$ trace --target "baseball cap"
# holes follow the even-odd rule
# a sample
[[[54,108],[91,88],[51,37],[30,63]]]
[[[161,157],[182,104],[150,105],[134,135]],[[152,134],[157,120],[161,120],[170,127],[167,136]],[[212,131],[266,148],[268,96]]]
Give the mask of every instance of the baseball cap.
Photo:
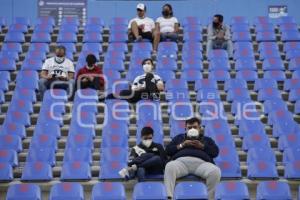
[[[142,3],[138,3],[140,4],[137,4],[137,9],[141,10],[145,10],[146,6]]]

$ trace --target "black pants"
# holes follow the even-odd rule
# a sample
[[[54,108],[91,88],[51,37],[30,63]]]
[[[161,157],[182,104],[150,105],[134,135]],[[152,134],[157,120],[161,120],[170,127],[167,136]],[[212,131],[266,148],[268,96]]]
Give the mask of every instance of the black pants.
[[[132,160],[128,165],[131,166],[135,164],[136,166],[137,164],[138,169],[136,174],[138,178],[139,181],[141,181],[145,179],[145,175],[150,174],[150,175],[157,174],[163,174],[164,167],[164,163],[160,157],[160,156],[152,154],[153,153],[145,153],[147,154],[142,154],[142,155]],[[132,179],[135,175],[135,174],[132,175]]]

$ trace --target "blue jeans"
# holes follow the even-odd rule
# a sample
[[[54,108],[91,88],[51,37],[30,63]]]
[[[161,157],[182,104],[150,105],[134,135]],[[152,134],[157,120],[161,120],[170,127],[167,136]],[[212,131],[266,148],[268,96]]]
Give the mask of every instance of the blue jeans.
[[[178,38],[178,34],[176,33],[161,33],[160,36],[160,41],[168,41],[177,42]]]
[[[208,56],[210,51],[214,49],[222,49],[227,50],[228,56],[230,58],[234,57],[233,56],[233,45],[231,41],[229,40],[228,40],[221,42],[218,41],[218,42],[214,40],[208,40],[207,45],[207,56]]]
[[[48,79],[41,78],[39,81],[39,94],[40,94],[42,98],[46,90],[52,88],[49,86],[55,82],[57,81],[46,80]],[[72,79],[65,82],[67,83],[64,84],[59,84],[56,86],[61,85],[65,85],[60,89],[66,89],[68,93],[68,96],[73,96],[70,94],[69,93],[74,91],[75,81],[76,80]],[[70,88],[71,87],[73,88]]]

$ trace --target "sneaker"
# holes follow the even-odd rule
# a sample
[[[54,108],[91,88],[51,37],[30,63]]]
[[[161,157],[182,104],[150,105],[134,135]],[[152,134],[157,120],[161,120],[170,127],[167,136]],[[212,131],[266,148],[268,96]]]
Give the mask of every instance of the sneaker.
[[[129,177],[129,173],[127,168],[124,168],[118,172],[121,177],[124,178],[128,178]]]

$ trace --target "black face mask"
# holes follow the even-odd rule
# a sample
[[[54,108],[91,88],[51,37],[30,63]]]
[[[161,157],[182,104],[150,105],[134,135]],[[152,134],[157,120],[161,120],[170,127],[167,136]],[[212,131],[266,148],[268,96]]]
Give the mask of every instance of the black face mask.
[[[170,11],[164,10],[163,9],[162,14],[164,17],[168,17],[170,15]]]
[[[218,28],[220,24],[218,22],[214,22],[212,23],[214,28]]]

